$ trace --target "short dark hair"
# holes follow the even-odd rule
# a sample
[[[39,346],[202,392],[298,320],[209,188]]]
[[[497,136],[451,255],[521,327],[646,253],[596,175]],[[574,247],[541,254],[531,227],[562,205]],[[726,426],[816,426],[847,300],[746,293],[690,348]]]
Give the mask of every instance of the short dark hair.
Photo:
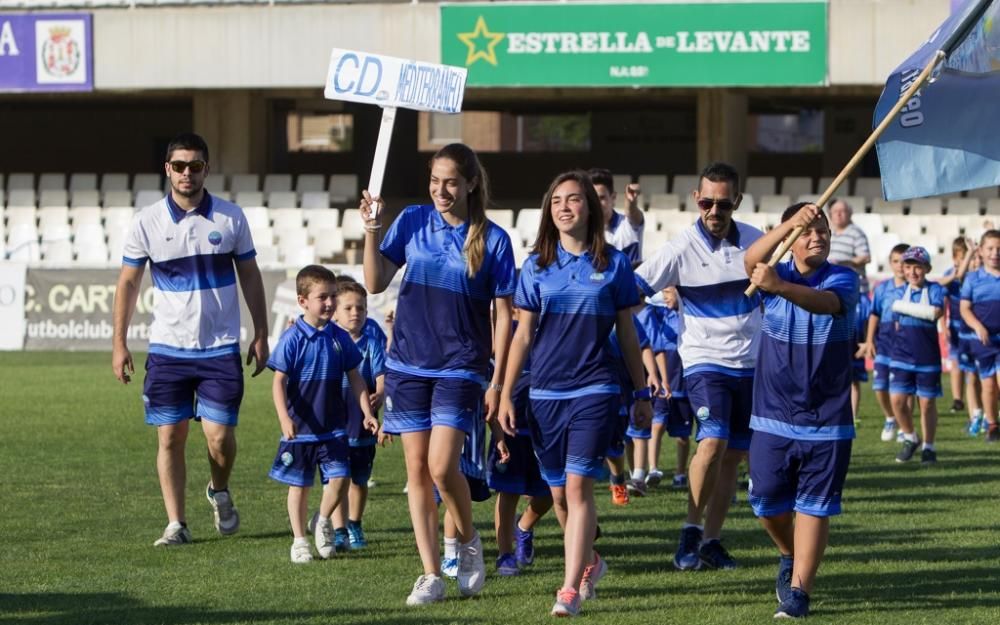
[[[808,204],[807,202],[800,202],[792,205],[785,209],[786,210],[782,213],[781,222],[782,224],[792,218],[800,209]],[[824,211],[821,209],[819,212],[819,217],[829,225],[829,221]]]
[[[985,232],[982,236],[980,242],[980,247],[984,244],[987,239],[1000,239],[1000,230],[994,229],[990,229]]]
[[[892,248],[890,252],[890,256],[893,254],[902,254],[906,252],[911,246],[905,243],[899,243]]]
[[[333,272],[327,268],[320,265],[307,265],[300,270],[296,277],[296,291],[298,296],[305,297],[309,295],[311,289],[315,284],[324,283],[336,284],[336,278]]]
[[[603,168],[592,168],[587,172],[590,177],[593,185],[604,185],[610,193],[614,193],[614,184],[613,175],[610,170]]]
[[[337,279],[335,284],[334,295],[337,298],[346,293],[354,293],[358,295],[367,303],[367,291],[362,285],[352,278],[348,279],[343,279],[343,275]]]
[[[166,155],[166,161],[170,161],[175,150],[193,150],[201,152],[205,161],[209,162],[209,150],[206,141],[199,135],[192,132],[187,132],[174,137],[167,146]]]
[[[725,162],[712,162],[703,169],[700,175],[698,183],[699,191],[702,178],[714,182],[728,182],[731,186],[734,193],[740,195],[740,177],[735,167]]]
[[[968,252],[968,247],[965,238],[961,236],[955,238],[952,242],[952,253],[959,252],[957,251]]]

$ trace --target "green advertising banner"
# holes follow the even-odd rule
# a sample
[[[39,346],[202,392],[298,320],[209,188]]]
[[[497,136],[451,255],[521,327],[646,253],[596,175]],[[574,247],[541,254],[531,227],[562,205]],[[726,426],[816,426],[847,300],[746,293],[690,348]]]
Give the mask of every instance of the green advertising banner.
[[[827,2],[731,2],[615,4],[569,3],[522,3],[441,5],[441,63],[468,68],[468,86],[814,86],[827,84]]]

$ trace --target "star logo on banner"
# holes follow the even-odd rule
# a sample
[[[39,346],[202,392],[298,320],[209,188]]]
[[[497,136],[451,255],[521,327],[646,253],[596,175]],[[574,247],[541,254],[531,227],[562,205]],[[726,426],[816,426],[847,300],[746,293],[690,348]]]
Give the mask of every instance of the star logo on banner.
[[[479,15],[473,32],[458,33],[457,37],[469,48],[465,64],[467,68],[480,59],[496,67],[497,61],[495,47],[505,38],[505,33],[490,32],[483,17]]]

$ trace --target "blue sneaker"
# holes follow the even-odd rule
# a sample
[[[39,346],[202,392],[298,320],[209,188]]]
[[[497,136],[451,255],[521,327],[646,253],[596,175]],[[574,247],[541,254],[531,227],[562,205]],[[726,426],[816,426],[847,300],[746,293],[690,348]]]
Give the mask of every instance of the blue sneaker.
[[[499,556],[496,561],[496,567],[498,575],[503,576],[515,576],[519,574],[520,570],[514,554],[506,553]]]
[[[978,415],[970,421],[968,429],[968,434],[973,437],[976,437],[986,429],[985,419],[984,415]]]
[[[349,542],[350,542],[348,530],[345,528],[335,528],[334,533],[334,550],[337,552],[343,552],[349,550]]]
[[[523,531],[515,522],[515,556],[517,565],[521,567],[527,567],[533,564],[534,559],[533,538],[533,531]]]
[[[792,588],[788,598],[780,604],[773,618],[802,618],[807,616],[809,612],[809,603],[810,599],[808,594],[798,588]]]
[[[702,564],[710,568],[722,570],[732,570],[737,568],[737,563],[731,556],[718,539],[713,539],[702,544],[697,552]]]
[[[793,569],[793,556],[781,555],[779,561],[779,566],[775,584],[776,596],[779,603],[780,604],[787,600],[791,594],[791,585]]]
[[[349,537],[349,545],[351,550],[361,549],[367,547],[368,544],[361,526],[360,522],[348,521],[347,530]]]
[[[671,487],[676,490],[686,490],[688,487],[688,482],[687,478],[685,474],[675,474],[672,479]]]
[[[696,570],[700,569],[702,565],[702,561],[699,556],[699,548],[703,535],[703,531],[697,527],[689,526],[682,528],[680,536],[680,542],[673,561],[675,568],[682,570]]]
[[[457,578],[458,572],[458,557],[453,558],[442,558],[441,565],[442,574],[447,577],[453,579]]]

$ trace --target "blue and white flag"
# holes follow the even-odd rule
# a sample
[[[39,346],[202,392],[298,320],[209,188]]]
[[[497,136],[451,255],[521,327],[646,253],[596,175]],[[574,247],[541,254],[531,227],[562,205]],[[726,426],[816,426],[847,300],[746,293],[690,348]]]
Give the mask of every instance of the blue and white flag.
[[[888,201],[938,195],[1000,184],[1000,19],[1000,0],[969,0],[963,8],[954,12],[931,36],[927,42],[892,72],[876,107],[874,125],[878,125],[939,50],[946,54],[945,61],[935,70],[930,83],[922,87],[880,137],[876,145],[882,180],[883,194]]]

